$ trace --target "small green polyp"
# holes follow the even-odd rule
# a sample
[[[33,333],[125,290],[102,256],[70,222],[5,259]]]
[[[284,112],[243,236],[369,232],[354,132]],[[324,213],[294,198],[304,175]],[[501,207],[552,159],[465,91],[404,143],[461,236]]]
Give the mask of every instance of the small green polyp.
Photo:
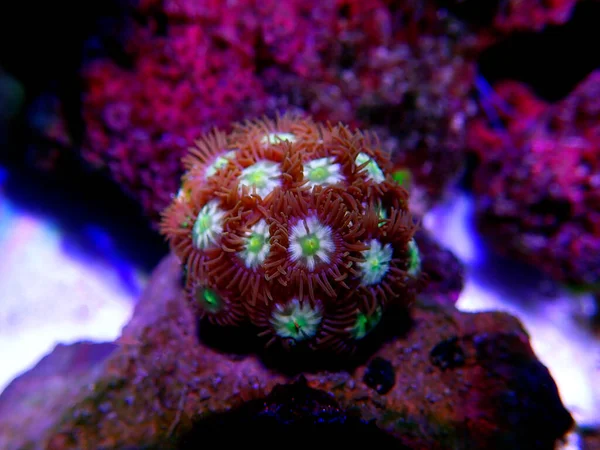
[[[294,319],[290,320],[284,325],[289,335],[293,335],[301,330],[306,329],[308,323],[305,317],[299,316]]]
[[[213,162],[207,166],[204,176],[206,180],[216,174],[218,170],[226,166],[231,160],[235,158],[235,154],[236,154],[235,150],[230,150],[221,155],[217,156]]]
[[[206,214],[199,217],[196,223],[196,228],[197,232],[202,234],[207,232],[210,229],[212,225],[212,221],[211,217],[207,214]]]
[[[256,186],[257,188],[264,187],[266,183],[267,176],[265,172],[261,170],[257,170],[249,175],[248,175],[247,179],[246,179],[250,185]]]
[[[390,264],[392,260],[393,252],[391,245],[387,242],[384,246],[378,241],[374,239],[365,243],[370,247],[363,251],[362,254],[364,261],[357,263],[361,273],[361,285],[366,286],[377,284],[381,282],[390,270]]]
[[[247,251],[251,253],[257,253],[262,249],[265,244],[265,239],[263,235],[260,235],[256,233],[254,233],[249,237],[247,245]]]
[[[195,297],[198,302],[202,308],[211,313],[215,313],[219,312],[222,308],[223,302],[219,295],[213,290],[209,288],[203,287],[197,287],[195,293]]]
[[[380,271],[382,267],[383,263],[379,260],[375,259],[371,261],[370,262],[370,267],[372,271]]]
[[[275,188],[281,184],[279,178],[281,174],[278,164],[272,161],[265,160],[261,160],[250,166],[243,169],[239,179],[240,179],[240,187],[245,186],[251,189],[255,189],[257,194],[264,198]]]
[[[412,175],[409,169],[400,169],[393,172],[392,176],[395,182],[401,186],[408,188],[410,187],[412,180]]]
[[[300,243],[304,257],[312,256],[315,256],[321,248],[320,241],[314,234],[310,234],[300,239]]]
[[[291,261],[296,263],[304,267],[310,271],[314,271],[318,264],[329,263],[331,256],[335,250],[335,246],[332,233],[330,227],[324,225],[319,221],[317,217],[312,216],[300,221],[291,227],[289,251]]]
[[[366,336],[377,326],[381,319],[382,315],[382,311],[381,307],[377,307],[373,313],[369,315],[359,311],[354,325],[351,329],[350,333],[354,339],[358,340],[362,339]]]
[[[284,339],[292,338],[296,341],[300,341],[308,339],[316,335],[322,316],[320,311],[317,307],[312,307],[307,303],[301,304],[296,298],[284,305],[277,304],[273,312],[270,321],[277,336]]]
[[[309,180],[310,180],[316,183],[320,183],[327,179],[329,175],[329,171],[324,167],[318,167],[309,172],[309,177],[308,175]]]
[[[210,202],[201,209],[197,216],[192,229],[192,237],[194,246],[198,249],[203,250],[216,243],[222,231],[222,220],[225,214],[222,210],[220,210],[216,202]]]
[[[357,166],[361,166],[366,163],[365,167],[363,169],[366,173],[367,179],[376,183],[380,183],[384,181],[385,177],[384,173],[374,159],[365,153],[360,153],[355,157],[355,162]]]
[[[248,230],[243,238],[243,248],[238,254],[242,261],[243,261],[247,268],[253,269],[263,263],[269,253],[270,247],[270,236],[269,229],[265,220],[261,219]]]
[[[334,157],[324,157],[305,162],[303,169],[304,177],[307,181],[309,186],[313,187],[318,185],[323,186],[331,185],[339,183],[343,181],[343,177],[341,173],[341,166],[335,162]]]
[[[408,271],[409,275],[414,276],[418,274],[421,270],[421,259],[420,252],[415,240],[414,238],[409,241],[408,248],[409,264]]]

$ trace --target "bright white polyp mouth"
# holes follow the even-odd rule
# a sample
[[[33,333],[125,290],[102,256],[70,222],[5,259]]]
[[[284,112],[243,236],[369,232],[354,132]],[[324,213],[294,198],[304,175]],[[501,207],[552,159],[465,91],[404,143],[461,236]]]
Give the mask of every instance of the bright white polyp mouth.
[[[202,208],[199,213],[193,226],[192,233],[193,243],[196,248],[202,250],[216,244],[223,230],[223,217],[225,216],[225,212],[218,207],[218,203],[215,201],[211,201]]]
[[[242,260],[247,268],[253,269],[260,265],[265,261],[270,249],[270,237],[269,228],[265,220],[263,218],[249,229],[243,239],[244,243],[243,251],[238,252],[238,255]]]
[[[285,339],[290,338],[299,341],[313,337],[317,332],[322,319],[320,309],[311,307],[308,303],[300,304],[299,300],[295,298],[285,305],[277,304],[271,315],[270,323],[278,336]]]
[[[331,157],[325,157],[306,162],[303,168],[304,177],[307,181],[308,186],[313,187],[317,185],[325,186],[332,185],[342,182],[344,178],[340,172],[341,168],[340,164],[335,163],[335,160]]]
[[[329,263],[331,255],[335,248],[330,227],[323,225],[316,217],[312,216],[305,219],[299,220],[296,224],[292,226],[290,233],[290,240],[289,251],[292,262],[295,262],[305,267],[310,271],[313,271],[318,263]]]
[[[366,244],[370,247],[362,252],[362,254],[365,259],[364,261],[358,263],[361,273],[361,283],[363,286],[367,286],[379,283],[386,275],[389,271],[393,251],[390,243],[383,245],[378,241],[374,239]]]
[[[226,166],[231,160],[235,158],[236,153],[235,150],[231,150],[220,155],[216,157],[214,161],[210,164],[207,167],[204,174],[204,178],[207,179],[215,175],[218,170]]]
[[[421,258],[419,249],[417,244],[414,238],[409,241],[408,247],[409,249],[409,256],[410,260],[408,273],[412,276],[416,276],[421,270]]]
[[[285,141],[292,142],[292,143],[296,141],[296,137],[294,134],[286,132],[273,132],[275,133],[270,133],[266,135],[260,140],[263,145],[271,145],[279,143]]]
[[[244,186],[248,187],[252,193],[254,190],[258,196],[264,198],[268,195],[277,187],[281,185],[280,177],[281,175],[281,171],[277,162],[263,160],[265,161],[259,161],[252,165],[243,169],[239,179],[239,183],[240,189]]]
[[[383,172],[376,162],[370,156],[365,153],[360,152],[356,157],[355,162],[358,167],[366,163],[367,163],[365,167],[360,172],[366,172],[366,176],[367,180],[372,181],[376,183],[380,183],[385,180],[385,176]]]

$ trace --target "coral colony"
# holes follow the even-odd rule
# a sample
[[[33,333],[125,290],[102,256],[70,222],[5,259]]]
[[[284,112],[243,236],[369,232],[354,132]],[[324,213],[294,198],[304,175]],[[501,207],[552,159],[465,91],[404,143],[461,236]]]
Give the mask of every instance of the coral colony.
[[[287,348],[299,345],[312,349],[326,349],[338,352],[350,351],[377,326],[386,310],[392,306],[409,307],[422,283],[419,252],[413,237],[417,227],[408,209],[408,192],[393,180],[388,159],[374,135],[350,130],[342,125],[322,125],[298,116],[283,115],[274,120],[265,119],[234,125],[232,133],[226,134],[216,130],[200,139],[183,159],[185,170],[181,188],[162,216],[161,229],[183,265],[186,274],[185,289],[188,300],[199,317],[221,326],[235,326],[250,321],[267,340],[267,346],[278,342]]]

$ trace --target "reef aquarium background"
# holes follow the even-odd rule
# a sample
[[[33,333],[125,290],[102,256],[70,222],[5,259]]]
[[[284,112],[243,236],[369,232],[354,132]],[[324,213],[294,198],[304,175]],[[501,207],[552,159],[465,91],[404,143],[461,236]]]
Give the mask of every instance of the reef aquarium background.
[[[86,2],[3,2],[0,13],[0,449],[192,449],[211,443],[279,448],[289,445],[336,448],[341,445],[415,449],[600,449],[600,52],[600,2],[592,0],[330,0],[97,0]]]

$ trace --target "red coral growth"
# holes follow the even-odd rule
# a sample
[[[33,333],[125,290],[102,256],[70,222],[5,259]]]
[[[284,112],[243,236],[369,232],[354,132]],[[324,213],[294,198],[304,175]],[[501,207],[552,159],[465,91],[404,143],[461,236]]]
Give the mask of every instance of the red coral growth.
[[[232,122],[273,110],[305,110],[320,120],[339,121],[355,126],[375,128],[384,138],[385,151],[394,153],[397,163],[411,166],[418,184],[425,184],[428,196],[438,197],[446,182],[461,168],[465,118],[473,111],[468,96],[474,73],[472,61],[462,56],[470,44],[469,36],[459,25],[422,0],[404,2],[339,0],[335,2],[256,0],[233,2],[176,0],[142,0],[137,6],[131,34],[123,47],[126,63],[105,59],[93,62],[84,69],[83,115],[86,127],[82,156],[94,166],[107,169],[113,179],[140,202],[145,212],[155,219],[168,202],[181,172],[180,159],[190,141],[213,126],[226,127]]]
[[[319,120],[339,121],[356,126],[373,128],[382,137],[386,150],[391,153],[396,164],[412,169],[414,179],[430,202],[439,198],[448,184],[455,178],[462,168],[466,121],[475,111],[475,104],[468,99],[475,75],[474,66],[468,55],[475,42],[460,24],[430,4],[417,0],[405,2],[359,2],[341,0],[337,2],[337,17],[331,22],[336,25],[329,31],[328,44],[321,54],[321,65],[306,77],[274,67],[267,68],[262,75],[269,92],[278,93],[290,104],[302,106]]]
[[[302,343],[316,349],[350,350],[374,328],[387,308],[393,305],[405,307],[411,304],[424,276],[411,259],[415,250],[413,236],[417,228],[407,208],[408,193],[391,181],[389,160],[377,145],[377,138],[341,126],[324,126],[298,116],[285,115],[273,121],[267,119],[235,125],[232,134],[215,131],[200,141],[201,152],[195,146],[185,158],[189,171],[184,177],[181,191],[164,212],[160,228],[186,269],[188,299],[199,316],[221,325],[237,325],[246,319],[262,330],[260,335],[269,337],[269,343],[280,342],[288,346]],[[229,154],[227,159],[220,160],[213,155]]]
[[[536,106],[523,108],[513,108],[514,116],[492,127],[480,122],[475,126],[470,140],[483,160],[474,181],[481,229],[493,237],[499,249],[527,260],[559,280],[590,286],[600,282],[600,168],[600,141],[599,137],[600,104],[598,100],[599,72],[595,72],[579,85],[574,92],[561,102],[541,108],[539,101],[529,101],[533,94],[525,94],[512,104]]]
[[[180,158],[188,143],[213,125],[223,126],[240,117],[240,110],[250,115],[262,112],[264,101],[264,91],[254,76],[254,69],[241,50],[223,44],[221,39],[209,34],[201,24],[171,25],[167,36],[150,35],[148,30],[142,29],[131,43],[131,50],[135,63],[133,70],[120,67],[112,62],[104,60],[94,62],[86,70],[87,91],[84,100],[84,116],[87,128],[83,156],[94,165],[107,166],[115,180],[129,192],[138,198],[146,212],[153,213],[161,210],[169,201],[181,171]]]

